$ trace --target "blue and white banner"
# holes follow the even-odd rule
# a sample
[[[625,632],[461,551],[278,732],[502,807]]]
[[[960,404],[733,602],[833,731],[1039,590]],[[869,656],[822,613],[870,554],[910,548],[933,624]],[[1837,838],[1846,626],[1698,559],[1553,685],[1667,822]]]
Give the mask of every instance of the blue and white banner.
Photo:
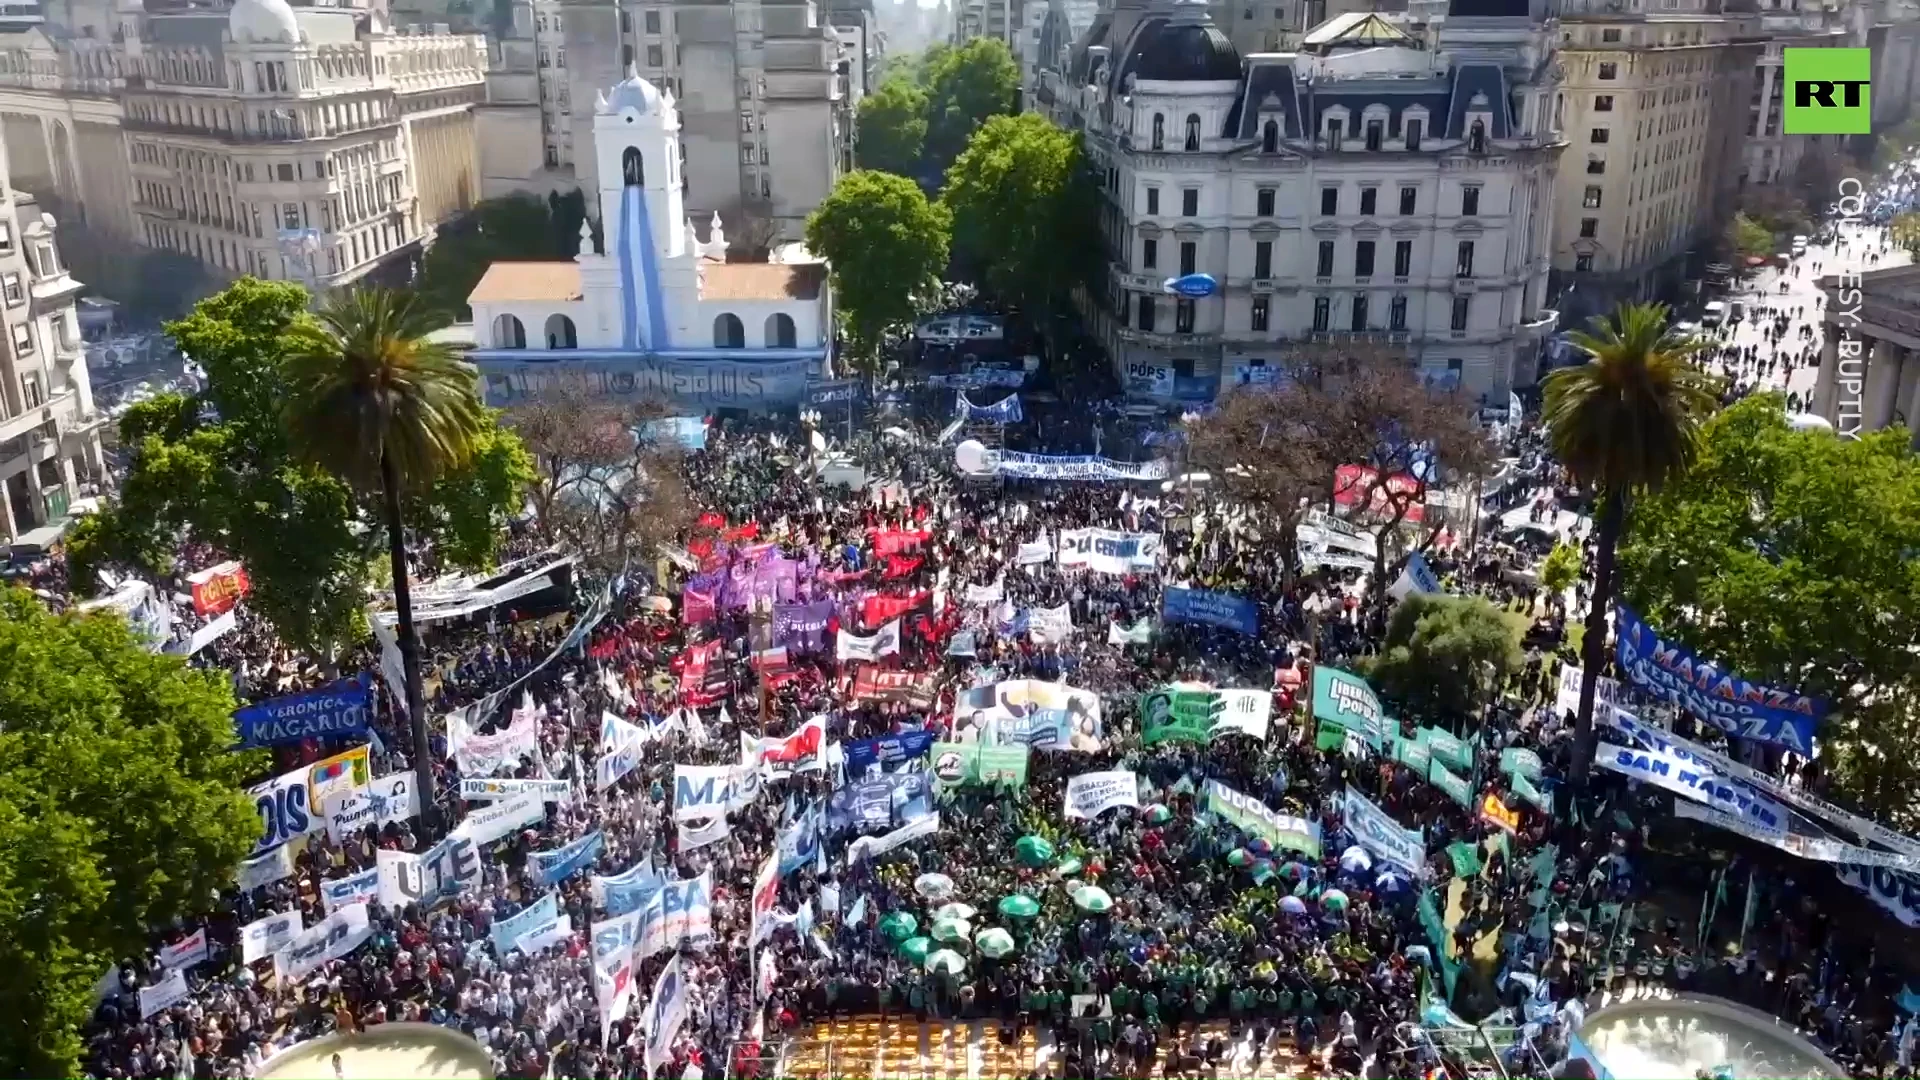
[[[654,871],[650,861],[644,861],[619,874],[607,877],[595,876],[591,882],[592,894],[596,902],[610,915],[617,916],[640,910],[665,886],[665,879]]]
[[[1785,836],[1789,821],[1788,812],[1778,803],[1738,781],[1720,776],[1715,770],[1675,747],[1628,747],[1600,741],[1596,746],[1595,764],[1638,781],[1648,783],[1732,815],[1752,829],[1776,837]]]
[[[727,810],[743,803],[735,766],[698,766],[677,764],[674,775],[674,816],[676,820],[705,819],[724,814]]]
[[[988,452],[985,463],[988,471],[1014,479],[1072,480],[1107,482],[1159,481],[1167,478],[1171,471],[1168,462],[1158,460],[1136,463],[1119,462],[1093,455],[1072,456],[1031,454],[1009,451]]]
[[[529,875],[537,885],[544,887],[558,884],[592,863],[606,849],[603,833],[597,830],[571,842],[563,847],[550,852],[533,852],[529,858]]]
[[[1403,828],[1383,810],[1350,785],[1346,788],[1342,811],[1346,827],[1358,843],[1386,862],[1391,863],[1417,876],[1425,869],[1426,850],[1422,830]]]
[[[937,389],[944,388],[963,390],[977,388],[1005,388],[1018,389],[1024,384],[1027,374],[1023,371],[981,367],[964,373],[927,376],[926,383],[928,387]]]
[[[1905,926],[1912,928],[1920,927],[1920,876],[1880,867],[1866,867],[1854,865],[1837,865],[1835,869],[1841,881],[1864,893]]]
[[[372,936],[368,907],[364,904],[355,904],[340,909],[301,933],[280,952],[275,955],[276,977],[282,987],[292,987],[329,961],[347,955]]]
[[[242,961],[246,964],[251,964],[276,954],[303,931],[301,912],[295,910],[261,917],[241,929]]]
[[[1632,682],[1649,692],[1686,710],[1732,736],[1761,741],[1811,757],[1815,725],[1827,715],[1828,702],[1781,688],[1753,683],[1696,654],[1680,644],[1664,640],[1626,605],[1616,605],[1617,660]]]
[[[512,916],[494,921],[489,934],[498,956],[503,959],[533,930],[550,923],[559,916],[557,894],[549,891],[539,900]]]
[[[379,900],[379,874],[377,868],[371,868],[365,871],[345,877],[322,882],[320,891],[325,908],[328,912],[334,912],[354,903],[373,903]]]
[[[276,698],[237,710],[234,716],[240,749],[256,748],[313,738],[365,736],[370,722],[370,676],[363,674],[318,690]]]
[[[662,971],[657,980],[643,1020],[642,1030],[647,1032],[644,1057],[647,1072],[650,1076],[672,1061],[672,1050],[688,1012],[687,980],[684,974],[680,957],[676,956]]]
[[[1231,593],[1195,589],[1169,588],[1164,592],[1163,619],[1169,622],[1194,622],[1226,628],[1248,636],[1257,636],[1259,618],[1257,605],[1254,601]]]
[[[925,756],[936,737],[936,733],[929,731],[907,731],[898,735],[845,741],[841,744],[846,770],[851,774],[859,774],[875,764],[884,766],[911,759]]]
[[[712,934],[710,873],[704,873],[697,878],[665,883],[641,910],[636,956],[643,958],[671,949],[683,942],[693,944],[708,940]]]
[[[975,405],[962,391],[957,398],[956,412],[966,417],[969,421],[1000,424],[1017,423],[1025,419],[1018,393],[1011,395],[989,406]]]
[[[470,777],[461,779],[459,793],[461,799],[469,801],[494,801],[512,798],[523,794],[536,793],[547,803],[562,803],[568,801],[571,791],[571,782],[563,779],[501,779],[482,777]]]
[[[1398,601],[1413,593],[1436,594],[1444,591],[1438,578],[1421,552],[1414,552],[1408,558],[1395,582],[1389,589],[1389,594]]]
[[[440,899],[457,895],[461,888],[481,881],[482,871],[478,847],[472,839],[457,832],[446,837],[422,855],[384,849],[376,852],[380,901],[383,906],[397,911],[415,903],[430,905]]]
[[[862,833],[884,832],[892,827],[893,806],[892,801],[893,784],[886,775],[870,779],[852,781],[830,795],[830,824],[834,832],[850,830]]]
[[[325,817],[310,806],[311,790],[308,769],[303,767],[285,774],[274,780],[248,789],[248,796],[254,799],[263,824],[263,833],[253,850],[258,855],[284,844],[295,837],[307,835],[325,829]]]
[[[816,805],[801,814],[781,832],[776,841],[776,849],[778,856],[778,876],[784,877],[813,862],[819,857],[821,846],[821,835],[826,813],[820,806]]]
[[[848,844],[846,850],[847,864],[851,867],[869,859],[879,857],[915,840],[936,834],[940,827],[940,816],[937,812],[914,820],[878,837],[860,837]]]
[[[1120,575],[1155,569],[1161,548],[1161,536],[1151,533],[1130,533],[1104,529],[1088,528],[1062,530],[1059,535],[1057,559],[1061,568],[1084,567],[1103,574]]]

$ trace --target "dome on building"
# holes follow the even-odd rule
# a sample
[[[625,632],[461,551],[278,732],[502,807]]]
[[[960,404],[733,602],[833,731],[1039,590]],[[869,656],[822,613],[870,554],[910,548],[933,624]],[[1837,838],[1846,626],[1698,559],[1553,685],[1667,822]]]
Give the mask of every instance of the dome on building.
[[[607,111],[616,114],[630,108],[644,116],[658,112],[662,104],[663,98],[659,90],[652,84],[638,75],[637,70],[630,66],[627,79],[615,86],[607,99]]]
[[[1135,45],[1127,72],[1142,80],[1167,81],[1238,81],[1242,72],[1241,59],[1231,40],[1212,23],[1206,0],[1181,0],[1171,17],[1154,31],[1144,28]]]
[[[237,0],[229,13],[229,34],[235,42],[294,43],[300,40],[300,28],[293,10],[286,0]]]

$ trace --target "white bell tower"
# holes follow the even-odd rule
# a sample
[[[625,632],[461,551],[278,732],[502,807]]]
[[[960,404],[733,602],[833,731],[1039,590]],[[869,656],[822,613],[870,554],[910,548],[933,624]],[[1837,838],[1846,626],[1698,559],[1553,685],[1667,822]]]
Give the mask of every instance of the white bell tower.
[[[641,187],[659,256],[674,257],[685,253],[682,223],[685,219],[680,156],[678,111],[671,95],[663,93],[630,68],[626,79],[595,104],[594,134],[602,226],[617,229],[627,186]]]

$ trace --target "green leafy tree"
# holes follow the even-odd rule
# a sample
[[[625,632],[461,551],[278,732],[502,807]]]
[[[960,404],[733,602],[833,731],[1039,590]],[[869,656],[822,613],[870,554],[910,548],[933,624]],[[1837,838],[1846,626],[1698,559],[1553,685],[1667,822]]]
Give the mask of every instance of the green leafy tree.
[[[1523,662],[1510,624],[1501,610],[1483,598],[1437,594],[1411,594],[1398,605],[1388,623],[1382,650],[1367,673],[1371,681],[1406,713],[1436,720],[1471,716]]]
[[[1099,201],[1087,173],[1080,139],[1036,113],[994,117],[982,127],[950,169],[941,198],[952,214],[954,242],[983,273],[986,285],[1004,301],[1026,309],[1036,320],[1050,311],[1053,302],[1087,279],[1089,259],[1097,259],[1101,250],[1093,216]]]
[[[1912,254],[1920,254],[1920,213],[1909,212],[1895,216],[1888,225],[1892,240]]]
[[[910,177],[921,173],[928,126],[928,96],[924,90],[905,78],[892,78],[860,101],[855,128],[858,136],[856,162],[861,169],[878,170]]]
[[[1019,86],[1019,69],[1006,44],[996,38],[976,38],[959,47],[930,51],[924,62],[924,79],[928,100],[926,145],[938,175],[963,152],[979,129],[991,119],[1012,113]]]
[[[207,369],[206,386],[195,395],[162,395],[127,411],[119,431],[132,459],[118,496],[74,530],[68,541],[70,576],[74,590],[88,596],[98,587],[98,568],[133,568],[152,573],[169,573],[180,536],[187,532],[244,561],[254,588],[248,602],[288,643],[318,650],[363,639],[369,562],[378,549],[377,517],[340,478],[293,457],[280,411],[291,390],[283,364],[291,343],[317,330],[305,291],[295,284],[244,279],[197,305],[192,315],[166,327],[175,344]],[[450,564],[476,569],[492,564],[504,521],[522,508],[520,490],[532,475],[531,462],[513,433],[485,429],[474,441],[467,464],[412,499],[407,518]]]
[[[1597,556],[1592,598],[1583,644],[1583,678],[1577,715],[1573,783],[1583,785],[1589,769],[1595,684],[1606,656],[1607,616],[1613,600],[1616,550],[1627,524],[1628,500],[1655,492],[1684,476],[1696,456],[1700,426],[1715,408],[1718,384],[1694,366],[1691,358],[1705,346],[1699,338],[1682,338],[1669,331],[1669,310],[1662,304],[1621,305],[1610,319],[1595,319],[1590,330],[1571,334],[1571,342],[1590,355],[1587,363],[1553,372],[1545,382],[1543,418],[1553,450],[1575,481],[1597,494]]]
[[[864,169],[847,174],[808,219],[805,235],[809,248],[829,260],[835,295],[844,318],[850,354],[861,364],[876,364],[888,328],[913,319],[915,297],[937,286],[948,260],[950,224],[945,206],[929,202],[917,184],[905,177]]]
[[[1572,587],[1579,578],[1583,568],[1583,558],[1579,548],[1564,542],[1556,544],[1543,563],[1539,575],[1540,584],[1549,592],[1551,601],[1557,606],[1563,603],[1565,591]]]
[[[1824,431],[1794,431],[1787,423],[1782,399],[1763,394],[1735,404],[1704,425],[1697,461],[1683,479],[1637,505],[1632,541],[1622,548],[1623,591],[1636,610],[1659,630],[1750,679],[1792,687],[1830,701],[1835,712],[1819,730],[1821,786],[1835,799],[1903,832],[1920,828],[1920,657],[1912,648],[1920,633],[1920,465],[1905,429],[1895,427],[1844,440]]]
[[[1742,261],[1753,257],[1768,258],[1774,249],[1774,234],[1764,225],[1743,211],[1736,213],[1727,228],[1726,239],[1728,248]]]
[[[528,194],[517,194],[483,201],[456,220],[439,226],[434,243],[423,258],[417,289],[424,310],[453,319],[470,317],[467,298],[491,264],[495,261],[572,259],[578,252],[579,230],[586,217],[585,199],[577,189],[564,195],[553,194],[544,200]]]
[[[0,960],[8,974],[0,983],[0,1074],[27,1077],[79,1076],[80,1030],[92,1011],[92,988],[111,964],[146,951],[149,929],[208,911],[260,834],[259,817],[239,785],[261,767],[260,755],[232,753],[234,698],[227,678],[187,668],[178,658],[149,652],[117,614],[51,616],[28,592],[0,592],[0,811]]]
[[[382,508],[395,602],[397,640],[404,667],[408,713],[412,726],[416,780],[423,816],[432,815],[434,777],[420,672],[418,640],[412,620],[404,505],[458,476],[482,453],[482,440],[518,439],[499,430],[479,397],[475,368],[427,337],[434,326],[410,297],[378,289],[363,289],[335,295],[318,313],[317,322],[303,324],[291,343],[285,366],[288,393],[281,406],[293,454],[337,477],[363,497],[378,494]]]

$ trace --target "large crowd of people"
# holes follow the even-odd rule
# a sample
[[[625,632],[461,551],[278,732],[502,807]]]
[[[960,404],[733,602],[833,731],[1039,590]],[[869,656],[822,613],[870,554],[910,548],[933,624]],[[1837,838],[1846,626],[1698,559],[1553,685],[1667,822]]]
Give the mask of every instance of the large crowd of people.
[[[1754,845],[1671,818],[1670,801],[1603,772],[1576,798],[1558,671],[1573,655],[1545,642],[1479,714],[1424,737],[1411,721],[1379,740],[1314,721],[1315,667],[1354,668],[1378,635],[1359,571],[1291,574],[1250,523],[1204,494],[1151,484],[979,483],[953,473],[950,446],[861,436],[840,450],[869,472],[864,486],[823,483],[797,433],[764,423],[718,425],[684,468],[706,516],[655,575],[631,568],[607,581],[577,567],[572,610],[525,618],[512,602],[425,629],[437,798],[431,807],[384,807],[363,827],[293,836],[282,871],[250,876],[205,924],[175,927],[105,980],[86,1055],[92,1077],[240,1077],[286,1046],[325,1033],[414,1020],[456,1027],[487,1048],[499,1077],[769,1075],[792,1031],[835,1015],[878,1012],[979,1020],[1048,1032],[1058,1074],[1116,1076],[1228,1067],[1233,1054],[1296,1055],[1301,1073],[1423,1077],[1479,1051],[1432,1035],[1466,1013],[1502,1026],[1508,1075],[1541,1075],[1566,1057],[1580,1001],[1611,985],[1664,980],[1748,1001],[1796,1025],[1859,1075],[1904,1075],[1910,1043],[1892,1005],[1903,981],[1837,887]],[[443,897],[383,903],[388,864],[428,852],[462,819],[506,804],[462,800],[462,780],[553,781],[531,815],[480,835],[478,870]],[[242,605],[239,627],[194,660],[232,670],[246,697],[264,699],[320,686],[322,669],[282,650]],[[1167,685],[1257,691],[1270,722],[1181,738],[1150,730],[1137,702]],[[1514,574],[1528,559],[1490,529],[1485,545],[1433,555],[1443,582],[1525,609],[1556,608]],[[350,949],[310,967],[248,948],[261,922],[291,911],[309,929],[365,902],[368,928]],[[1535,437],[1514,429],[1507,444],[1520,475],[1489,508],[1556,521],[1556,472]],[[408,726],[383,686],[373,697],[368,776],[411,771]],[[1171,587],[1250,600],[1258,624],[1229,627],[1161,618]],[[1076,776],[1132,774],[1098,813],[1068,816]],[[1083,528],[1119,538],[1120,567],[1061,555]],[[328,761],[357,739],[277,746],[277,772]],[[1416,832],[1415,855],[1384,853],[1356,808]],[[209,947],[186,971],[190,995],[170,1002],[155,993],[196,933]],[[1752,894],[1703,919],[1692,905],[1730,879]],[[551,896],[551,918],[531,938],[505,932]],[[1197,1035],[1206,1020],[1226,1020],[1240,1047]],[[1073,688],[1066,704],[1017,680]],[[584,860],[544,858],[591,840]],[[540,548],[516,531],[511,555]],[[373,647],[353,662],[379,672]]]

